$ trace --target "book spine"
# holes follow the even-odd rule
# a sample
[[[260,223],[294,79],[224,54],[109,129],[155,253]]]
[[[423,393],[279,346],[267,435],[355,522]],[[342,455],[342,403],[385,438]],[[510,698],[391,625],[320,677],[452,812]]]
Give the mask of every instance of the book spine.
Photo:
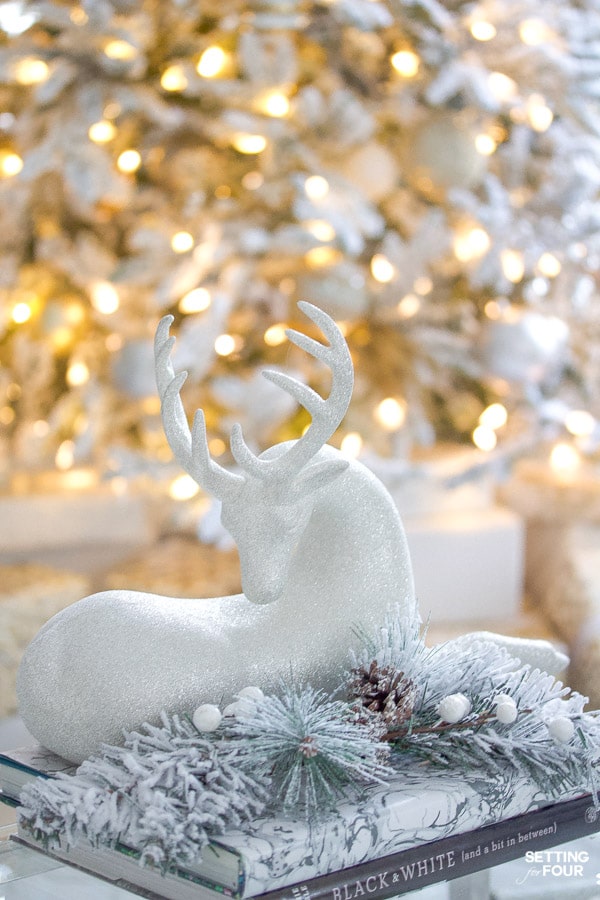
[[[383,900],[417,890],[437,882],[451,880],[519,858],[529,850],[543,850],[595,832],[600,829],[600,811],[589,794],[570,801],[553,805],[459,835],[452,836],[402,851],[395,854],[262,894],[259,900]]]

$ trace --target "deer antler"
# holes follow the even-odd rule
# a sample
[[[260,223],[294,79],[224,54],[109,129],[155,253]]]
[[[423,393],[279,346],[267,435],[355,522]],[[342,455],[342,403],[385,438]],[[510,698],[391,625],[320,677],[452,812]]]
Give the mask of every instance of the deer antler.
[[[329,342],[329,347],[293,329],[286,329],[287,338],[297,346],[329,366],[332,372],[332,388],[326,400],[308,386],[283,373],[269,370],[262,373],[266,378],[283,389],[298,401],[312,415],[312,422],[305,434],[288,450],[281,456],[269,460],[258,458],[245,443],[240,425],[234,425],[231,434],[231,451],[239,466],[249,475],[262,479],[275,477],[279,480],[289,478],[299,471],[319,450],[333,434],[346,413],[352,393],[353,383],[353,366],[346,342],[336,323],[324,312],[308,302],[302,301],[297,304],[302,312],[319,327]]]
[[[187,473],[206,490],[221,499],[235,491],[245,483],[245,477],[230,472],[211,459],[208,447],[204,415],[202,409],[196,412],[191,433],[189,428],[186,415],[180,397],[180,391],[187,377],[187,372],[182,372],[176,375],[170,360],[170,354],[176,338],[169,336],[169,330],[174,318],[171,314],[160,319],[155,338],[155,370],[165,434],[175,457]]]

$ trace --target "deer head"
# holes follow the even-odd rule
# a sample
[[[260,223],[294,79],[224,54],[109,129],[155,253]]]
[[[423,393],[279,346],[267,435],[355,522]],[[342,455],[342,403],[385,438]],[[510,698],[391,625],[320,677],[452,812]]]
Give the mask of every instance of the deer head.
[[[198,409],[191,430],[179,395],[188,372],[175,373],[169,356],[176,339],[168,335],[173,316],[166,316],[159,322],[155,342],[156,375],[165,434],[175,457],[184,469],[202,488],[222,501],[222,522],[236,541],[240,558],[243,592],[250,601],[263,604],[278,600],[285,587],[291,559],[311,515],[316,493],[344,472],[348,464],[343,460],[315,460],[316,456],[343,419],[351,397],[353,384],[353,366],[344,337],[333,320],[321,310],[307,302],[299,302],[300,310],[319,327],[329,342],[327,346],[293,329],[286,330],[288,340],[329,366],[333,375],[329,397],[325,400],[309,387],[284,373],[268,370],[261,374],[291,395],[312,415],[311,425],[299,440],[275,446],[258,457],[247,446],[239,424],[232,428],[230,442],[231,452],[240,469],[240,473],[227,470],[211,458],[208,447],[204,414]]]

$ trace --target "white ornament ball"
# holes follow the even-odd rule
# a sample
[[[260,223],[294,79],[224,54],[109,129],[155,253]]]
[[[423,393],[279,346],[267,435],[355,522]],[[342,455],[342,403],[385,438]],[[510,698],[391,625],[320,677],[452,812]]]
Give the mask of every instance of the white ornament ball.
[[[247,699],[256,702],[258,702],[264,699],[264,694],[262,690],[257,686],[248,686],[240,690],[237,696],[241,699]]]
[[[444,721],[450,724],[455,724],[462,720],[471,710],[471,704],[468,698],[462,692],[446,696],[440,703],[437,710],[439,717]]]
[[[386,199],[394,189],[399,179],[399,167],[396,158],[383,146],[376,141],[371,141],[352,153],[343,163],[341,169],[342,174],[370,200],[376,202]]]
[[[575,727],[571,719],[563,716],[559,716],[547,723],[548,730],[551,736],[560,743],[568,743],[572,738],[575,732]]]
[[[203,704],[196,709],[193,714],[192,719],[194,726],[201,732],[214,732],[219,726],[222,719],[222,714],[217,706],[210,704]]]
[[[512,696],[508,694],[504,693],[500,693],[495,695],[494,700],[495,704],[498,704],[506,702],[513,703],[515,702]]]
[[[495,713],[497,720],[503,724],[511,724],[515,722],[518,716],[517,706],[511,698],[507,699],[497,703],[495,709]]]

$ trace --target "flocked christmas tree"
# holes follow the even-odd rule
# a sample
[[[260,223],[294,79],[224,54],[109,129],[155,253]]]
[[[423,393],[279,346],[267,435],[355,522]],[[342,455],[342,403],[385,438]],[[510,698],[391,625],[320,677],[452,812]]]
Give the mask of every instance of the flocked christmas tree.
[[[300,434],[307,420],[292,400],[258,377],[263,366],[294,365],[299,376],[321,391],[322,372],[300,356],[289,359],[283,327],[294,322],[297,299],[313,301],[342,321],[359,376],[354,401],[337,440],[351,454],[362,448],[400,459],[439,440],[461,441],[488,450],[515,437],[567,437],[594,454],[598,437],[599,324],[595,306],[598,242],[600,18],[596,1],[535,3],[528,0],[438,3],[434,0],[229,0],[218,2],[5,2],[0,12],[0,175],[1,233],[0,414],[5,468],[64,468],[90,460],[100,471],[135,476],[149,468],[157,475],[169,457],[160,425],[151,356],[151,337],[159,316],[170,311],[178,318],[178,368],[189,368],[186,407],[206,409],[213,456],[226,453],[229,428],[240,418],[255,449]]]

